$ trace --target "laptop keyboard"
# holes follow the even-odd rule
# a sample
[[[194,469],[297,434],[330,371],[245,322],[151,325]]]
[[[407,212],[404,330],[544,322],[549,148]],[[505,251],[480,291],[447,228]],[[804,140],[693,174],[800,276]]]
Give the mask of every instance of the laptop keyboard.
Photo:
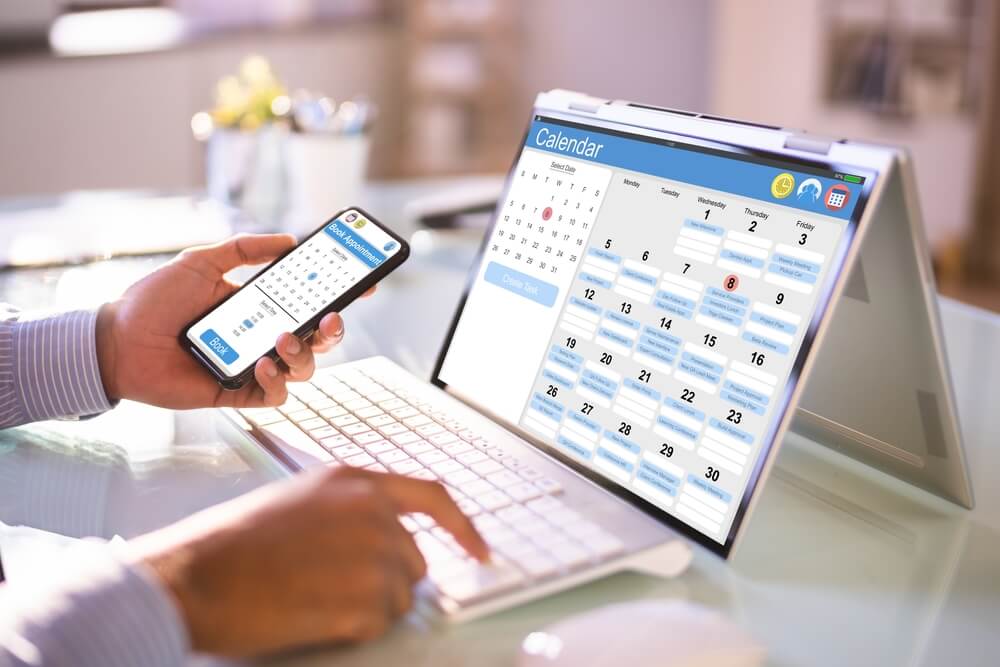
[[[413,536],[428,564],[428,576],[439,593],[461,607],[538,582],[558,577],[617,555],[625,548],[620,540],[567,506],[561,499],[562,487],[558,482],[526,464],[448,414],[423,401],[387,377],[369,375],[355,368],[335,367],[318,371],[311,382],[290,384],[288,402],[277,408],[245,409],[238,411],[261,431],[287,444],[281,449],[303,467],[319,465],[346,465],[442,482],[461,510],[470,517],[493,550],[492,563],[483,566],[466,554],[453,538],[427,515],[413,514],[400,518],[404,526]]]

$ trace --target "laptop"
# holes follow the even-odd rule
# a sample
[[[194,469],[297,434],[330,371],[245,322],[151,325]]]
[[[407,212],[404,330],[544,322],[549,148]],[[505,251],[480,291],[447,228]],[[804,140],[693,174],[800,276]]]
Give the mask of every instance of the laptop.
[[[782,129],[555,90],[540,95],[429,383],[380,356],[320,370],[310,382],[292,386],[289,402],[279,408],[227,411],[227,415],[289,468],[345,464],[441,481],[493,548],[496,560],[488,567],[475,563],[426,515],[402,518],[430,564],[423,596],[450,620],[465,621],[627,568],[673,577],[684,571],[697,547],[729,559],[737,548],[781,443],[793,420],[891,472],[897,468],[926,487],[968,505],[971,501],[908,162],[898,149],[822,138]],[[857,263],[864,238],[881,239],[877,257]],[[917,405],[883,400],[901,387]],[[814,367],[826,374],[821,386],[805,383]],[[918,430],[926,451],[900,439]],[[867,313],[861,293],[888,313]],[[877,231],[888,208],[898,220]],[[883,429],[902,418],[917,425]],[[874,282],[888,280],[890,300]],[[880,265],[885,250],[896,257]]]

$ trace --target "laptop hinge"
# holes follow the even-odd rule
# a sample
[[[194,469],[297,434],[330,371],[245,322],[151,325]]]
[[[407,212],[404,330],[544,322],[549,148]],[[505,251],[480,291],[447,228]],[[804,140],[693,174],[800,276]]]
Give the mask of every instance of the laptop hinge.
[[[807,135],[791,135],[786,138],[784,147],[789,149],[815,153],[820,154],[828,154],[835,140],[826,137]]]

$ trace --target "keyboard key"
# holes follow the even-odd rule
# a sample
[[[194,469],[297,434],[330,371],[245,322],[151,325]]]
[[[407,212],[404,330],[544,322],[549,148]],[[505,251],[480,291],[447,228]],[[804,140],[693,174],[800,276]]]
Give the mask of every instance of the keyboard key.
[[[501,447],[492,447],[486,450],[487,454],[498,461],[508,458],[512,456],[508,451]]]
[[[402,448],[412,456],[416,456],[423,453],[432,452],[437,452],[433,445],[424,440],[417,440],[417,441],[405,444]]]
[[[411,451],[407,445],[407,451],[412,455],[416,455],[418,459],[425,465],[429,466],[449,459],[448,455],[441,451],[431,448],[430,451],[418,452]]]
[[[370,406],[365,408],[354,411],[356,415],[361,418],[366,420],[373,417],[385,414],[382,410],[376,406]]]
[[[378,416],[366,419],[367,423],[374,428],[377,428],[396,423],[394,419],[389,415],[383,414]]]
[[[378,462],[370,455],[367,453],[363,452],[347,458],[343,460],[344,463],[353,467],[364,467]]]
[[[408,406],[399,409],[391,410],[390,415],[391,414],[397,419],[403,419],[414,416],[420,414],[419,411],[411,406],[407,405]]]
[[[286,415],[306,408],[305,404],[293,398],[289,398],[285,403],[277,408],[279,410]]]
[[[534,482],[544,494],[557,494],[561,492],[562,488],[561,484],[553,479],[546,477],[542,477],[534,481]]]
[[[433,472],[427,468],[423,468],[417,471],[410,476],[414,478],[419,479],[430,481],[434,481],[437,480],[437,475]]]
[[[355,423],[359,421],[355,416],[349,414],[345,414],[345,415],[330,419],[331,423],[339,428]]]
[[[390,469],[397,474],[408,475],[424,468],[419,462],[411,458],[394,463],[390,464]]]
[[[356,400],[362,398],[360,394],[352,390],[347,390],[331,395],[331,397],[337,401],[342,404],[352,400]]]
[[[421,414],[416,414],[416,415],[408,417],[403,420],[404,424],[411,428],[415,428],[422,425],[433,423],[431,419],[425,415]]]
[[[491,514],[481,514],[473,519],[473,523],[480,532],[494,528],[506,528],[501,521]]]
[[[416,432],[425,437],[427,437],[439,433],[445,432],[445,428],[435,422],[430,422],[432,423],[425,424],[416,428]]]
[[[372,405],[367,399],[363,398],[359,398],[351,401],[342,402],[342,406],[349,410],[354,411],[369,407]]]
[[[356,435],[363,432],[371,431],[370,427],[366,424],[362,422],[357,422],[341,427],[342,432],[348,435]]]
[[[486,475],[486,479],[499,488],[504,489],[507,487],[522,483],[522,479],[509,470],[504,469],[493,473]]]
[[[327,419],[332,419],[346,415],[347,415],[347,411],[339,406],[334,407],[326,408],[319,411],[319,415]]]
[[[342,460],[348,457],[356,455],[365,452],[362,448],[354,443],[340,446],[333,449],[332,453]]]
[[[568,508],[563,503],[557,499],[551,496],[543,496],[535,500],[526,503],[526,507],[539,514],[546,515],[551,512],[557,512]]]
[[[530,537],[534,535],[543,534],[551,534],[554,532],[551,525],[547,521],[531,513],[530,517],[526,517],[513,522],[516,529],[523,534]]]
[[[401,524],[407,531],[411,533],[417,533],[420,529],[419,525],[417,524],[415,520],[408,516],[400,516],[399,520]]]
[[[518,535],[518,539],[516,539],[497,545],[497,550],[505,556],[512,559],[532,553],[537,553],[538,549],[536,545]]]
[[[524,575],[518,570],[505,563],[497,563],[492,565],[474,565],[451,575],[445,579],[434,582],[438,590],[459,604],[468,604],[476,600],[492,596],[515,587],[524,582]]]
[[[474,431],[470,429],[465,429],[458,432],[459,437],[465,440],[470,442],[479,438],[479,435]]]
[[[477,496],[476,500],[482,507],[488,511],[494,511],[509,505],[511,501],[510,497],[498,490]]]
[[[381,462],[387,465],[401,461],[407,460],[411,460],[409,456],[403,451],[395,448],[394,450],[383,452],[376,455]]]
[[[475,516],[481,512],[480,506],[472,500],[466,497],[457,503],[458,508],[467,516],[471,517]]]
[[[342,435],[338,435],[323,439],[319,442],[327,449],[332,449],[338,446],[348,444],[352,441],[346,436]]]
[[[468,466],[485,460],[489,460],[488,456],[480,450],[471,449],[454,457],[462,464]]]
[[[528,467],[522,467],[518,472],[519,475],[526,480],[531,481],[541,478],[543,474],[535,469]]]
[[[382,464],[377,462],[372,464],[365,467],[365,469],[370,471],[384,473],[388,472],[388,469]]]
[[[471,445],[461,440],[456,440],[455,442],[449,443],[441,447],[441,450],[452,456],[455,456],[463,452],[474,451]]]
[[[452,459],[431,465],[430,468],[439,475],[445,475],[460,470],[464,469],[463,465]]]
[[[288,413],[287,414],[288,418],[294,422],[300,423],[317,417],[318,414],[307,408]]]
[[[379,403],[393,399],[397,397],[390,391],[382,390],[369,395],[368,399],[378,404]]]
[[[482,437],[478,439],[474,440],[470,443],[478,449],[484,450],[488,449],[492,446],[490,442]]]
[[[329,426],[325,419],[318,417],[314,417],[314,418],[303,421],[299,423],[300,428],[307,431],[311,431],[315,429],[324,428]]]
[[[409,430],[406,426],[398,422],[393,422],[393,423],[385,425],[379,428],[380,432],[387,437],[401,433],[408,432]]]
[[[333,427],[328,425],[325,425],[321,427],[309,430],[309,434],[312,438],[320,441],[326,438],[339,435],[339,431]]]
[[[504,508],[495,512],[495,516],[507,523],[516,524],[520,521],[538,521],[537,515],[521,505],[515,504]]]
[[[319,394],[320,397],[313,399],[307,401],[307,405],[316,412],[330,408],[337,407],[337,403],[323,394]]]
[[[479,478],[476,474],[470,470],[466,469],[461,469],[444,475],[444,480],[450,484],[458,486],[466,482],[472,481]],[[436,465],[441,465],[437,464],[431,468],[437,471]]]
[[[478,478],[478,479],[465,483],[460,486],[461,491],[467,495],[475,497],[482,494],[492,492],[497,488],[482,478]]]
[[[421,439],[419,435],[411,431],[407,431],[394,435],[390,438],[395,444],[402,445],[412,442],[414,442]]]
[[[481,475],[487,475],[503,469],[503,465],[493,459],[488,459],[471,465],[470,468],[475,472]]]
[[[386,440],[378,440],[369,444],[365,445],[365,449],[372,454],[376,454],[397,449],[395,445]]]
[[[363,445],[382,440],[381,436],[377,432],[368,430],[353,436],[353,440],[357,443]]]
[[[540,496],[541,492],[536,486],[529,482],[520,482],[504,489],[515,501],[522,502],[536,498]]]
[[[502,463],[509,469],[517,471],[524,465],[520,460],[513,456],[503,459]]]
[[[534,578],[544,578],[555,574],[558,568],[558,563],[548,556],[535,551],[511,557],[514,562],[530,576]]]
[[[428,440],[438,446],[442,446],[458,439],[458,437],[452,433],[448,432],[442,432],[429,436]]]
[[[383,409],[389,411],[405,407],[408,405],[404,400],[397,398],[385,401],[379,402],[379,406]]]

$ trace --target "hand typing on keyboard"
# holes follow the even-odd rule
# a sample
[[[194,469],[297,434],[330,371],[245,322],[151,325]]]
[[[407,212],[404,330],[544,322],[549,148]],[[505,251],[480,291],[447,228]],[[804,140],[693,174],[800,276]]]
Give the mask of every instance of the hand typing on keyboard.
[[[232,656],[258,655],[304,644],[368,640],[381,635],[395,618],[412,607],[413,585],[426,575],[427,566],[414,538],[399,521],[402,513],[424,516],[435,522],[442,535],[482,562],[488,559],[488,548],[474,526],[441,485],[428,481],[346,467],[313,470],[282,483],[271,485],[191,517],[175,525],[132,541],[134,557],[150,566],[171,593],[186,624],[194,650]]]

